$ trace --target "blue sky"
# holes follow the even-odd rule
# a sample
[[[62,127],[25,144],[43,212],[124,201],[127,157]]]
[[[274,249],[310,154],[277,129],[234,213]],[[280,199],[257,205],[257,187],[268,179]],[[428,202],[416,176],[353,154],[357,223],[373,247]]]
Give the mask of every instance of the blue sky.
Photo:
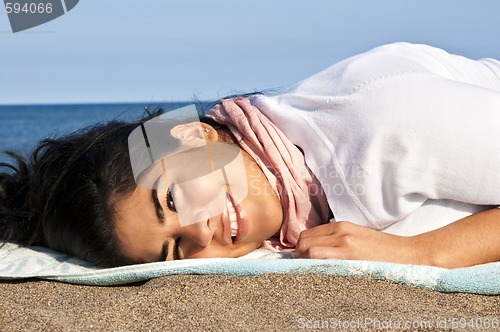
[[[151,102],[189,100],[195,96],[202,100],[213,99],[234,93],[278,88],[292,84],[344,58],[385,43],[400,41],[431,44],[472,58],[492,57],[500,60],[500,44],[498,34],[500,30],[500,2],[495,0],[472,1],[450,0],[391,1],[263,0],[244,1],[230,0],[82,0],[73,10],[55,20],[24,32],[12,34],[4,8],[0,8],[0,104],[75,103],[98,102]]]

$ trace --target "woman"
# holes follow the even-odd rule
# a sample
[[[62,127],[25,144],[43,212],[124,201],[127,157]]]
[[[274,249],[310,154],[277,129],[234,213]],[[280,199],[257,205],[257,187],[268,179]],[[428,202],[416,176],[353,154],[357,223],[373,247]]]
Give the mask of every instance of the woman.
[[[277,96],[258,95],[223,100],[209,111],[200,123],[176,125],[168,133],[183,146],[204,140],[208,147],[219,142],[240,149],[244,172],[230,181],[205,176],[182,178],[188,169],[202,161],[197,145],[193,151],[165,156],[165,164],[174,165],[162,176],[153,176],[161,186],[143,186],[136,183],[127,140],[136,127],[144,128],[145,119],[136,123],[111,122],[64,138],[42,142],[27,163],[17,157],[17,167],[4,165],[13,171],[1,174],[1,228],[4,239],[28,245],[41,244],[105,266],[197,257],[239,257],[259,247],[275,250],[295,250],[296,257],[313,258],[359,259],[450,267],[467,266],[500,260],[500,177],[497,173],[500,165],[500,63],[491,59],[473,61],[427,46],[398,43],[381,47],[343,61],[301,82],[285,93]],[[182,223],[183,218],[191,209],[203,211],[202,200],[217,196],[223,208],[203,219]],[[231,195],[233,188],[247,187],[246,196],[239,201]]]

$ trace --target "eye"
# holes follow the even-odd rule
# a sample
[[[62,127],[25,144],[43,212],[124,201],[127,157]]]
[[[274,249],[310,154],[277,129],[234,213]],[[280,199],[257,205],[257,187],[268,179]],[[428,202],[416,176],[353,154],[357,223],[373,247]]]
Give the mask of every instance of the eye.
[[[175,198],[174,187],[172,184],[168,189],[166,195],[166,203],[169,210],[173,212],[177,212],[174,199]]]
[[[179,236],[175,241],[173,251],[173,256],[174,260],[178,260],[180,259],[179,252],[179,244],[181,239]]]
[[[171,247],[170,247],[172,242],[171,241],[167,241],[163,244],[162,251],[160,255],[160,257],[161,257],[159,261],[180,260],[180,253],[179,253],[181,237],[177,237],[173,242],[173,246]]]

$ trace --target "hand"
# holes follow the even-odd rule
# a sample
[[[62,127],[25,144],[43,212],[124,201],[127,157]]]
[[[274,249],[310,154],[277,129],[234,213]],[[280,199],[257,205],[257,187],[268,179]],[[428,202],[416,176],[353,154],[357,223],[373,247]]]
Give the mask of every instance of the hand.
[[[300,235],[296,247],[295,258],[335,259],[364,260],[381,261],[408,264],[423,264],[426,262],[421,262],[418,250],[418,246],[412,237],[405,237],[388,234],[375,230],[348,222],[342,221],[322,225],[303,231]]]

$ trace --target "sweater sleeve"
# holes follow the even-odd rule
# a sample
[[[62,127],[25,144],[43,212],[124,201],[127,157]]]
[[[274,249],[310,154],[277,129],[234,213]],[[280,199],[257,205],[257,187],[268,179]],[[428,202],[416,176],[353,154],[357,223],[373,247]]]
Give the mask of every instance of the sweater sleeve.
[[[371,224],[381,229],[407,217],[429,199],[446,199],[478,205],[500,205],[500,63],[491,59],[474,61],[426,46],[402,44],[386,48],[343,72],[346,78],[372,75],[355,84],[349,83],[350,93],[342,97],[349,110],[344,118],[345,129],[352,131],[336,140],[336,162],[351,197]],[[382,71],[382,75],[373,70],[368,74],[357,75],[357,71],[368,65],[377,66]]]

